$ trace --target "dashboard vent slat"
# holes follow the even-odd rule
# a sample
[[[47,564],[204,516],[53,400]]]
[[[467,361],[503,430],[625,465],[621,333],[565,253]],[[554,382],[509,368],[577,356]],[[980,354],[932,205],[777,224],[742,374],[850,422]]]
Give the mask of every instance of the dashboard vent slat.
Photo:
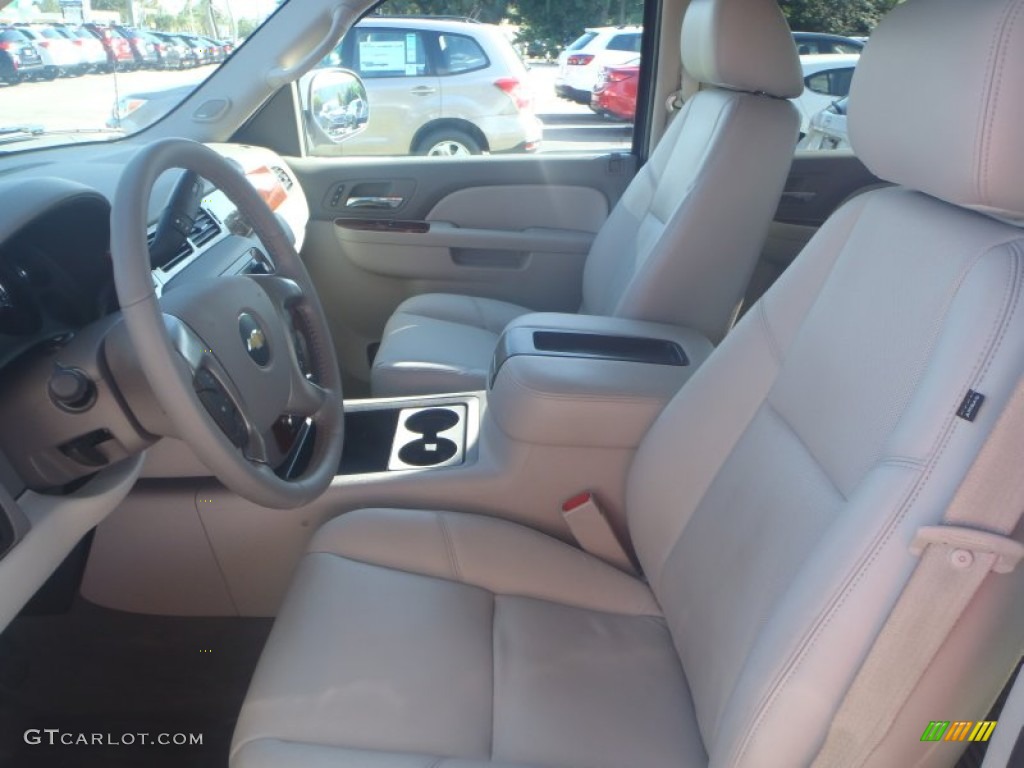
[[[221,228],[208,211],[201,209],[197,217],[190,233],[189,238],[197,248],[201,248],[219,236],[221,232]]]
[[[168,273],[172,271],[176,266],[189,257],[193,252],[192,246],[188,242],[184,242],[172,258],[165,264],[160,267],[163,272]]]

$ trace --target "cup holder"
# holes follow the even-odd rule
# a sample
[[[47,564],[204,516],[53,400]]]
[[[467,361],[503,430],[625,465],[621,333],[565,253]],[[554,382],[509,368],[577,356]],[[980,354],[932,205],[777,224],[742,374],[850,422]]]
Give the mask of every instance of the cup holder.
[[[464,450],[466,406],[462,405],[407,409],[400,412],[389,466],[390,470],[448,466],[462,462]]]
[[[451,428],[460,422],[460,417],[456,412],[447,408],[430,408],[413,414],[405,419],[404,425],[409,431],[425,435],[437,435]]]

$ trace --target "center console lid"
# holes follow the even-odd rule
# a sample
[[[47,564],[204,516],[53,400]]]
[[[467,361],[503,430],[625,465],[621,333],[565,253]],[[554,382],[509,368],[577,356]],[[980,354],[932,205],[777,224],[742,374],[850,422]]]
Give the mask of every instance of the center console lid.
[[[513,439],[537,444],[624,448],[635,447],[663,407],[711,353],[712,343],[695,331],[674,326],[611,317],[550,313],[531,313],[511,322],[500,338],[490,372],[489,408],[497,424]]]

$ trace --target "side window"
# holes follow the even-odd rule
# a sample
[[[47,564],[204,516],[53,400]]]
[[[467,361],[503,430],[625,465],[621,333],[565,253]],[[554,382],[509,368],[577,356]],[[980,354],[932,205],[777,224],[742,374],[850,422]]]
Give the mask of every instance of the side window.
[[[439,74],[446,75],[456,75],[486,68],[489,64],[487,56],[478,43],[472,38],[466,35],[441,33],[437,38],[440,59]]]
[[[351,68],[365,82],[367,113],[365,124],[331,144],[312,129],[306,147],[312,155],[400,157],[404,156],[535,155],[543,153],[599,154],[630,151],[643,66],[640,60],[644,3],[657,0],[620,0],[614,3],[587,2],[585,11],[567,11],[555,2],[467,3],[462,0],[386,0],[361,19],[319,66]],[[315,69],[297,84],[308,122],[311,113],[305,105]]]
[[[391,29],[361,29],[357,27],[355,31],[352,66],[360,76],[367,79],[424,76],[430,74],[422,33],[415,30]]]
[[[853,73],[853,68],[842,68],[820,72],[806,78],[805,84],[808,89],[819,94],[840,98],[848,95]]]
[[[640,34],[620,34],[613,37],[608,45],[608,50],[615,51],[621,51],[639,53],[640,51],[642,38]]]

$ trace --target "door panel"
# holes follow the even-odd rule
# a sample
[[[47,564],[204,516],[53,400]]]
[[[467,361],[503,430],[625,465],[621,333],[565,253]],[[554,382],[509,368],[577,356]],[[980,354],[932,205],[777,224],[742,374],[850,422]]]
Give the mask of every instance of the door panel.
[[[325,306],[351,396],[365,393],[369,376],[368,349],[379,340],[384,325],[402,299],[426,292],[450,292],[501,299],[544,311],[577,311],[581,298],[582,270],[592,239],[634,174],[635,158],[617,155],[609,157],[495,157],[447,159],[429,158],[288,158],[309,199],[312,216],[302,254]]]
[[[751,306],[774,282],[790,264],[829,216],[848,199],[862,192],[886,185],[875,176],[849,151],[836,150],[817,152],[798,152],[794,160],[759,262],[752,276],[744,302],[744,308]]]

